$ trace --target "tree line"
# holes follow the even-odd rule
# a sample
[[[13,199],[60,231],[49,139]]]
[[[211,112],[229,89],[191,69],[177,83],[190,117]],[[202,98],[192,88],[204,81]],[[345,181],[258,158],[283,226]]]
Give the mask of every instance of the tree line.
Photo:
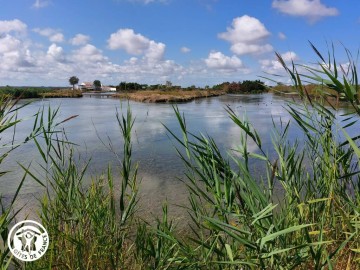
[[[245,80],[241,82],[225,82],[221,84],[215,85],[213,87],[214,90],[224,90],[229,93],[258,93],[265,92],[267,91],[267,87],[264,82],[263,82],[259,80]]]
[[[208,85],[204,88],[197,87],[194,85],[184,88],[180,86],[175,86],[168,80],[165,85],[161,84],[156,84],[150,85],[146,84],[142,84],[135,82],[127,82],[123,81],[119,83],[116,87],[116,91],[128,91],[151,90],[207,90],[209,89],[225,91],[229,93],[259,93],[267,91],[267,87],[263,81],[257,80],[245,80],[241,82],[224,82],[220,84],[214,85],[211,89]],[[74,88],[75,84],[78,84],[79,80],[76,76],[72,76],[69,80],[69,82]],[[98,79],[93,82],[95,89],[101,89],[101,83]]]
[[[267,87],[263,81],[257,80],[251,81],[253,80],[245,80],[241,82],[226,82],[219,84],[215,85],[211,88],[208,86],[203,87],[205,88],[197,87],[194,85],[188,87],[174,86],[168,83],[166,85],[158,84],[151,85],[145,84],[141,84],[134,82],[122,82],[116,87],[118,91],[127,91],[150,90],[185,90],[183,91],[190,90],[208,90],[208,89],[225,91],[229,93],[259,93],[267,91]]]

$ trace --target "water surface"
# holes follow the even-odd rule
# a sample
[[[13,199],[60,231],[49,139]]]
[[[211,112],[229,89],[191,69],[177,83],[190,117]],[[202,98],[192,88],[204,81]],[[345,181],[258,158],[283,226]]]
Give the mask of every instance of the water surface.
[[[167,199],[170,204],[181,204],[187,201],[187,190],[179,179],[183,179],[184,167],[174,149],[176,142],[170,139],[164,125],[180,136],[180,129],[171,104],[138,103],[130,101],[131,110],[136,118],[133,135],[133,161],[139,162],[139,174],[141,181],[141,204],[148,207],[150,212],[160,208],[163,201]],[[118,170],[118,162],[115,154],[108,150],[110,140],[116,153],[122,156],[122,142],[121,133],[115,117],[116,110],[126,112],[128,102],[110,98],[104,98],[93,96],[87,96],[79,99],[61,99],[37,100],[24,108],[19,112],[19,117],[28,117],[36,113],[39,108],[50,105],[53,109],[60,105],[59,121],[73,115],[79,116],[63,125],[69,140],[77,144],[77,148],[83,160],[92,159],[88,177],[90,183],[91,176],[102,174],[110,163],[116,174]],[[271,155],[271,137],[273,125],[272,120],[278,125],[291,120],[286,110],[286,103],[288,99],[270,94],[260,95],[229,95],[200,99],[187,103],[178,104],[179,109],[185,116],[188,129],[196,134],[201,133],[212,136],[224,153],[239,148],[241,131],[231,120],[224,109],[229,106],[242,117],[247,117],[260,134],[264,147]],[[40,159],[39,155],[34,144],[30,143],[22,146],[12,153],[2,165],[2,169],[13,171],[0,179],[0,193],[9,198],[15,191],[23,174],[16,162],[28,166],[31,162],[35,169]],[[26,202],[39,196],[43,191],[37,183],[28,179],[21,191],[21,198]],[[33,123],[31,118],[17,126],[16,131],[18,140],[24,137],[32,127]],[[303,135],[294,126],[289,133],[289,140],[302,139]],[[255,145],[249,141],[249,151],[256,151]],[[2,138],[3,143],[11,139],[11,133]]]

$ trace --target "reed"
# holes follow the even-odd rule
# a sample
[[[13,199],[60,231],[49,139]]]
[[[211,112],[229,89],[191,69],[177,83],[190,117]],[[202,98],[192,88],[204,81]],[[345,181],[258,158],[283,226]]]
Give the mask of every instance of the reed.
[[[41,143],[36,140],[36,144],[45,164],[51,164],[51,166],[43,166],[47,177],[45,181],[31,174],[35,180],[45,182],[47,186],[46,193],[41,200],[40,217],[43,225],[47,228],[51,241],[51,246],[45,256],[39,260],[28,265],[29,269],[40,269],[44,268],[59,269],[121,269],[130,257],[131,245],[129,241],[129,234],[132,230],[133,219],[137,203],[138,182],[137,177],[137,166],[132,163],[131,157],[132,153],[131,132],[134,122],[129,108],[126,117],[117,113],[116,117],[124,140],[123,157],[120,163],[121,171],[121,178],[116,181],[113,176],[112,169],[108,167],[106,174],[100,177],[94,178],[90,186],[86,188],[83,183],[85,173],[88,167],[90,160],[81,167],[73,144],[68,141],[65,133],[59,134],[51,133],[56,137],[48,137]],[[119,194],[118,199],[115,194]]]
[[[311,45],[320,60],[317,68],[302,66],[309,74],[298,73],[299,65],[286,66],[279,54],[278,59],[292,80],[294,88],[302,98],[302,102],[286,104],[291,121],[280,125],[273,123],[273,145],[276,155],[268,155],[261,138],[250,122],[239,116],[230,106],[225,109],[240,133],[237,155],[220,151],[215,141],[211,137],[191,132],[187,128],[185,117],[175,105],[174,111],[182,135],[165,127],[175,143],[179,159],[186,167],[184,183],[187,187],[189,204],[184,207],[188,212],[187,235],[181,234],[168,215],[168,205],[164,203],[162,216],[155,219],[155,226],[136,217],[138,186],[137,165],[133,163],[131,135],[134,120],[129,107],[125,115],[115,114],[124,142],[119,164],[121,175],[119,179],[115,179],[110,166],[104,175],[94,178],[90,186],[84,187],[83,182],[89,161],[80,166],[75,146],[67,140],[65,132],[58,132],[59,126],[54,119],[58,111],[48,110],[47,120],[38,120],[42,137],[32,136],[43,162],[44,173],[42,179],[31,172],[31,168],[23,167],[25,173],[46,187],[46,191],[40,202],[39,217],[49,232],[51,241],[48,253],[36,262],[25,264],[9,260],[7,248],[2,254],[4,269],[11,264],[16,268],[31,269],[358,269],[360,256],[359,228],[360,224],[360,150],[358,144],[359,134],[350,136],[348,130],[355,125],[360,114],[360,104],[356,64],[349,53],[349,69],[340,71],[331,53],[327,60]],[[335,115],[338,108],[321,96],[327,95],[326,89],[331,89],[341,96],[346,98],[353,108],[353,112],[339,122]],[[311,97],[303,83],[304,79],[323,84],[323,95]],[[303,134],[303,140],[290,141],[287,137],[289,131],[295,124]],[[250,168],[254,159],[264,170],[261,177]],[[258,150],[250,151],[248,145],[249,139],[256,144]],[[7,217],[0,220],[8,220],[1,228],[4,232],[12,219]]]
[[[15,99],[19,98],[23,99],[44,98],[55,98],[78,97],[82,97],[82,90],[62,89],[53,88],[35,87],[13,87],[7,86],[5,87],[0,87],[0,95],[3,98],[10,98],[10,97]]]
[[[303,132],[304,141],[290,142],[287,138],[290,122],[277,127],[274,123],[273,130],[273,147],[276,152],[276,157],[270,157],[262,145],[261,139],[256,131],[246,119],[241,119],[229,106],[227,110],[230,118],[243,134],[239,142],[240,158],[228,154],[224,156],[219,150],[215,142],[211,137],[194,134],[187,130],[185,118],[178,109],[174,108],[182,133],[182,137],[177,137],[172,130],[168,130],[178,144],[177,152],[187,168],[187,185],[189,192],[189,227],[192,231],[192,236],[184,241],[175,235],[173,230],[158,229],[151,244],[142,243],[136,247],[146,246],[146,250],[160,241],[166,241],[170,258],[160,256],[154,251],[150,261],[160,261],[163,266],[167,262],[166,269],[357,269],[359,265],[359,177],[359,163],[360,153],[357,141],[359,134],[351,138],[347,132],[348,128],[355,125],[360,114],[359,107],[357,74],[356,65],[349,54],[349,68],[340,73],[335,58],[325,61],[324,57],[311,45],[320,59],[318,69],[301,66],[309,71],[309,75],[302,75],[297,71],[298,66],[294,64],[289,68],[278,54],[279,61],[292,79],[294,88],[302,98],[302,103],[289,103],[287,108],[292,120]],[[330,94],[325,89],[330,89],[348,100],[353,108],[353,113],[340,123],[335,118],[336,107],[329,103],[330,108],[325,106],[327,100],[322,97]],[[322,84],[322,95],[316,98],[310,97],[306,86],[301,82],[303,78]],[[262,162],[266,168],[261,179],[249,169],[249,164],[252,159]],[[258,146],[258,151],[249,153],[247,145],[248,140],[252,140]],[[280,190],[278,197],[274,192],[275,188]],[[237,165],[231,166],[230,159]],[[144,261],[149,261],[148,254]]]
[[[45,109],[41,108],[36,114],[22,119],[18,117],[18,111],[30,104],[28,103],[19,104],[19,99],[13,100],[10,97],[2,96],[0,98],[0,136],[5,133],[12,134],[12,140],[4,143],[0,146],[0,166],[4,161],[4,160],[10,157],[12,152],[24,144],[35,140],[43,134],[50,134],[53,130],[54,127],[58,125],[54,120],[59,110],[55,110],[53,115],[49,114],[47,120],[45,116]],[[16,201],[27,176],[27,172],[25,172],[14,194],[10,200],[5,200],[0,193],[0,263],[1,269],[7,269],[11,266],[20,267],[21,264],[13,259],[9,249],[6,244],[10,226],[16,221],[16,217],[23,208],[16,206]],[[28,135],[21,139],[15,139],[16,129],[17,125],[24,121],[30,121],[30,120],[34,122],[33,128]],[[1,168],[0,177],[5,177],[10,172]]]

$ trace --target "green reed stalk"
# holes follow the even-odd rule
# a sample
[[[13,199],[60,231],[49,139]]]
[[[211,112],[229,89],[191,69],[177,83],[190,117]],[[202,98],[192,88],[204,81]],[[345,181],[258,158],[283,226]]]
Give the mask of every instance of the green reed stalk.
[[[65,134],[53,134],[57,138],[52,138],[44,134],[44,140],[37,143],[38,150],[43,159],[46,179],[41,179],[33,174],[30,175],[37,180],[45,182],[48,188],[46,194],[41,201],[40,216],[42,223],[49,233],[51,246],[45,256],[33,263],[28,265],[29,269],[49,268],[66,269],[120,269],[127,261],[131,247],[129,240],[129,234],[132,229],[132,221],[136,209],[138,188],[137,183],[137,167],[132,164],[131,157],[132,153],[131,132],[134,121],[129,107],[126,117],[116,115],[124,141],[124,152],[121,164],[121,178],[119,182],[115,182],[110,165],[105,175],[93,179],[88,188],[84,182],[90,160],[80,167],[75,147],[67,139]],[[118,193],[120,198],[115,198]],[[115,206],[119,203],[119,207]]]
[[[272,269],[359,269],[360,253],[359,229],[360,225],[360,151],[358,141],[360,134],[348,135],[350,127],[355,128],[360,114],[359,91],[356,64],[347,50],[350,65],[348,70],[340,70],[332,53],[327,60],[310,44],[320,59],[318,68],[302,66],[309,74],[298,73],[299,65],[293,64],[289,68],[278,54],[278,59],[293,81],[293,85],[300,95],[302,102],[290,103],[286,107],[291,118],[290,122],[278,126],[274,121],[272,138],[274,154],[270,156],[263,146],[260,136],[248,120],[241,118],[231,107],[225,109],[240,133],[238,152],[223,153],[211,137],[192,133],[187,128],[185,116],[174,106],[174,112],[180,126],[181,136],[176,136],[173,130],[166,128],[177,143],[177,152],[186,169],[184,182],[188,189],[189,204],[184,207],[188,212],[187,235],[181,235],[168,215],[168,206],[164,204],[162,218],[156,218],[156,227],[134,217],[138,199],[137,167],[132,164],[132,150],[131,133],[134,122],[129,106],[126,116],[115,115],[124,140],[123,155],[120,162],[121,178],[119,182],[115,181],[110,166],[104,176],[94,178],[90,186],[86,188],[83,183],[90,160],[80,167],[74,146],[68,142],[65,134],[59,134],[54,128],[56,111],[48,111],[49,126],[44,125],[43,116],[39,118],[43,139],[34,140],[43,159],[46,178],[41,180],[23,165],[25,172],[47,187],[47,192],[41,202],[40,216],[43,224],[50,232],[51,247],[45,256],[35,263],[24,265],[29,269]],[[303,79],[310,79],[322,84],[320,88],[335,90],[339,99],[344,97],[351,105],[354,111],[342,121],[337,121],[336,112],[337,108],[330,103],[326,107],[328,92],[316,99],[310,97]],[[301,140],[288,140],[288,131],[296,125],[302,133]],[[255,159],[264,169],[261,175],[251,170],[250,165]],[[250,140],[258,147],[250,153],[248,145]],[[9,261],[6,253],[5,263]]]
[[[350,65],[348,71],[342,70],[342,80],[335,59],[325,60],[312,44],[310,44],[320,58],[319,69],[301,67],[308,70],[310,75],[302,75],[297,70],[297,65],[287,66],[279,54],[279,61],[288,73],[303,101],[300,105],[293,103],[288,104],[287,108],[292,120],[279,128],[273,123],[273,147],[277,155],[270,157],[263,148],[261,138],[248,121],[242,119],[229,107],[227,111],[230,117],[241,133],[239,150],[240,158],[229,154],[224,157],[211,137],[193,134],[187,130],[185,118],[175,106],[174,110],[182,133],[182,138],[175,135],[174,131],[167,129],[179,144],[177,152],[187,168],[186,176],[189,193],[189,224],[192,234],[185,242],[174,236],[174,232],[160,230],[148,233],[145,248],[166,240],[171,247],[171,259],[166,255],[167,269],[343,269],[356,269],[359,265],[359,198],[360,168],[359,164],[360,152],[357,142],[359,134],[351,138],[346,130],[355,124],[359,115],[359,92],[356,65],[348,52]],[[316,100],[308,95],[306,87],[302,82],[303,78],[312,79],[335,91],[350,102],[354,111],[343,122],[338,123],[335,114],[336,108],[330,104],[330,109],[325,106],[326,98]],[[287,138],[290,125],[297,125],[303,133],[304,141],[290,142]],[[249,170],[249,162],[254,159],[263,163],[266,168],[261,179]],[[146,252],[146,260],[157,261],[162,256],[154,252]],[[254,153],[248,152],[247,141],[252,140],[258,148]],[[143,254],[142,241],[137,242],[138,255]],[[279,190],[280,195],[275,196],[274,189]],[[143,226],[141,238],[145,237]],[[155,265],[152,269],[163,269]],[[230,165],[231,158],[236,165]]]

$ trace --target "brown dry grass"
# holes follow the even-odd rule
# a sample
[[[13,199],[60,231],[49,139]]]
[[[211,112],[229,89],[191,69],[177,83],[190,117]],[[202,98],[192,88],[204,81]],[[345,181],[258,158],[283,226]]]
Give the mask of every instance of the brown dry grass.
[[[180,90],[175,90],[167,91],[155,90],[153,91],[145,90],[143,91],[129,92],[116,94],[114,97],[121,98],[126,98],[132,100],[141,102],[158,103],[163,102],[161,103],[178,102],[186,102],[198,98],[217,96],[225,94],[225,91],[213,90],[192,90],[188,91]]]
[[[57,91],[43,93],[41,94],[43,98],[59,98],[76,97],[81,97],[83,96],[81,90],[63,89],[65,90],[55,90]]]
[[[323,93],[326,92],[329,94],[336,96],[337,92],[325,86],[318,85],[314,84],[309,84],[304,86],[309,95],[313,97],[319,97],[325,94]],[[269,89],[269,93],[270,92],[277,94],[296,95],[298,95],[298,92],[294,86],[281,85],[277,85]]]

